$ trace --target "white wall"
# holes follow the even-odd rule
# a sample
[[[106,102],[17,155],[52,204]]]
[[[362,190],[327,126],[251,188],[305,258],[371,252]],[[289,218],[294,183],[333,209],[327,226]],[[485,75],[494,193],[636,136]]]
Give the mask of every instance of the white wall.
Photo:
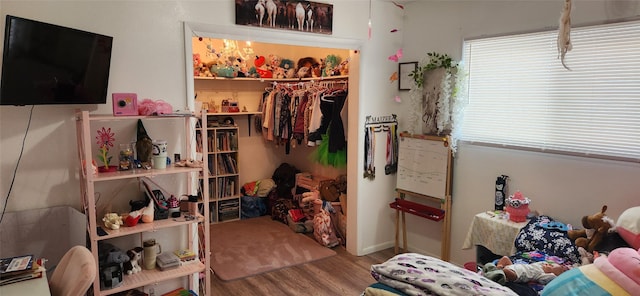
[[[374,181],[363,179],[363,127],[366,116],[400,115],[400,130],[408,129],[405,114],[409,114],[410,104],[405,91],[402,104],[394,102],[393,97],[398,93],[396,84],[388,81],[398,66],[386,58],[402,46],[405,56],[401,61],[418,61],[431,51],[446,53],[458,60],[463,38],[556,27],[562,1],[431,1],[407,2],[403,11],[388,1],[372,1],[372,38],[368,39],[369,0],[334,1],[334,38],[359,40],[362,44],[358,79],[357,100],[349,100],[350,117],[349,128],[349,252],[363,254],[392,246],[394,237],[394,216],[388,205],[394,198],[395,176],[386,176],[381,172],[384,165],[384,141],[378,136],[375,164],[380,169]],[[110,35],[115,37],[109,92],[132,91],[144,98],[165,99],[177,109],[183,109],[186,103],[184,36],[182,30],[182,21],[233,27],[234,8],[231,1],[4,1],[0,2],[1,15],[11,14]],[[532,207],[549,214],[561,216],[576,225],[580,216],[597,211],[605,201],[610,207],[609,214],[615,219],[623,209],[638,204],[638,165],[462,145],[455,160],[452,217],[452,261],[458,263],[473,260],[473,252],[460,250],[468,226],[475,213],[492,208],[493,183],[497,174],[511,175],[511,188],[521,190],[533,200]],[[36,106],[19,169],[7,207],[11,211],[67,205],[80,208],[77,155],[73,111],[76,107],[91,108],[100,113],[111,113],[110,101],[96,108],[83,106]],[[29,107],[4,107],[0,108],[0,205],[4,206],[27,123]],[[439,224],[408,217],[410,249],[440,255]],[[621,12],[604,4],[615,1],[575,1],[574,25],[638,14],[637,9]]]
[[[0,2],[1,15],[10,14],[109,35],[114,37],[113,53],[108,93],[119,92],[136,92],[140,98],[162,99],[172,104],[175,109],[184,109],[186,105],[185,62],[183,22],[189,22],[234,27],[234,7],[232,1],[95,1],[91,0],[71,1],[4,1]],[[374,181],[362,180],[362,158],[363,124],[366,116],[382,116],[400,112],[402,106],[392,101],[398,88],[388,79],[398,66],[386,58],[402,46],[402,35],[389,33],[390,29],[402,27],[402,12],[389,2],[372,1],[372,38],[368,40],[369,1],[355,0],[334,2],[334,22],[332,38],[356,40],[361,43],[359,65],[358,88],[349,92],[354,96],[349,100],[350,120],[348,155],[350,172],[348,179],[350,200],[349,215],[349,251],[359,254],[390,246],[393,228],[387,203],[392,199],[395,177],[381,174]],[[73,115],[76,108],[102,113],[111,113],[110,97],[106,105],[94,106],[35,106],[33,118],[11,194],[5,201],[18,159],[29,116],[29,107],[0,106],[0,171],[1,175],[0,203],[8,212],[64,205],[80,208],[77,153]],[[378,167],[384,167],[384,154],[380,152],[376,158]],[[264,35],[278,35],[266,29]],[[381,140],[377,147],[385,147]]]
[[[640,165],[636,163],[627,163],[485,147],[462,144],[454,161],[451,260],[459,264],[474,260],[474,250],[461,250],[470,223],[476,213],[493,209],[494,182],[497,176],[505,174],[510,176],[509,186],[511,193],[519,189],[532,200],[531,208],[574,225],[580,226],[580,218],[584,215],[595,213],[606,203],[609,207],[607,213],[615,220],[625,208],[640,205]],[[405,28],[405,61],[420,60],[429,52],[447,53],[456,60],[460,59],[463,39],[484,36],[549,29],[556,29],[563,1],[421,1],[408,4]],[[572,25],[589,24],[639,15],[640,7],[639,1],[587,1],[573,0]],[[438,225],[413,218],[410,223],[409,245],[414,250],[438,255],[440,251]]]

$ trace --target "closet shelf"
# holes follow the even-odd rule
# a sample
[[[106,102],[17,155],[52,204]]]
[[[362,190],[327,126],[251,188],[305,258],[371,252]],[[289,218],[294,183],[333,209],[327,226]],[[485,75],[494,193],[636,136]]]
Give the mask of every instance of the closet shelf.
[[[207,113],[207,116],[242,116],[246,115],[247,116],[248,128],[248,135],[251,136],[251,117],[254,115],[262,114],[262,112],[256,111],[252,111],[250,112],[225,112]],[[218,129],[222,128],[224,128],[227,126],[220,126],[218,127],[214,127]],[[234,128],[234,126],[232,126],[228,128]],[[230,78],[225,78],[228,79]]]
[[[339,80],[348,79],[349,75],[341,75],[337,76],[318,77],[312,78],[286,78],[282,79],[268,78],[254,78],[238,77],[234,78],[218,77],[201,77],[197,76],[193,78],[196,80],[213,80],[236,81],[248,81],[271,82],[299,82],[316,81],[335,80]]]

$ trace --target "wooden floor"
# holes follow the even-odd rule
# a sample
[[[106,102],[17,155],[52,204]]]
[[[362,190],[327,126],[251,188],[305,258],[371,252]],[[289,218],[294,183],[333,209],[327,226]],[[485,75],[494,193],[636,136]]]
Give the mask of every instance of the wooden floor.
[[[337,255],[309,263],[265,273],[251,277],[230,281],[222,281],[214,275],[211,295],[239,296],[260,295],[280,295],[349,296],[359,296],[367,286],[375,282],[370,273],[370,266],[385,261],[394,256],[394,249],[390,248],[364,256],[356,256],[349,254],[343,246],[334,248]]]

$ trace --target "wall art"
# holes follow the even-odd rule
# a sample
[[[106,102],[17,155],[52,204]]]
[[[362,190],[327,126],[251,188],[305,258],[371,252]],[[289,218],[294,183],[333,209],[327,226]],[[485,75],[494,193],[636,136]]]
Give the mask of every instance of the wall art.
[[[235,19],[237,25],[241,25],[265,28],[284,30],[332,35],[333,5],[329,4],[310,1],[272,0],[235,0],[235,6],[236,14]]]

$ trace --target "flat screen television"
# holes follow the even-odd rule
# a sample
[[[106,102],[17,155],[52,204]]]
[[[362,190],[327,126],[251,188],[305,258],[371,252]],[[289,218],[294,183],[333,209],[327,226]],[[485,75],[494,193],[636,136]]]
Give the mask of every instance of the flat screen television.
[[[7,15],[5,29],[1,79],[0,84],[0,105],[46,105],[69,104],[106,104],[113,37],[103,35],[14,16]]]

